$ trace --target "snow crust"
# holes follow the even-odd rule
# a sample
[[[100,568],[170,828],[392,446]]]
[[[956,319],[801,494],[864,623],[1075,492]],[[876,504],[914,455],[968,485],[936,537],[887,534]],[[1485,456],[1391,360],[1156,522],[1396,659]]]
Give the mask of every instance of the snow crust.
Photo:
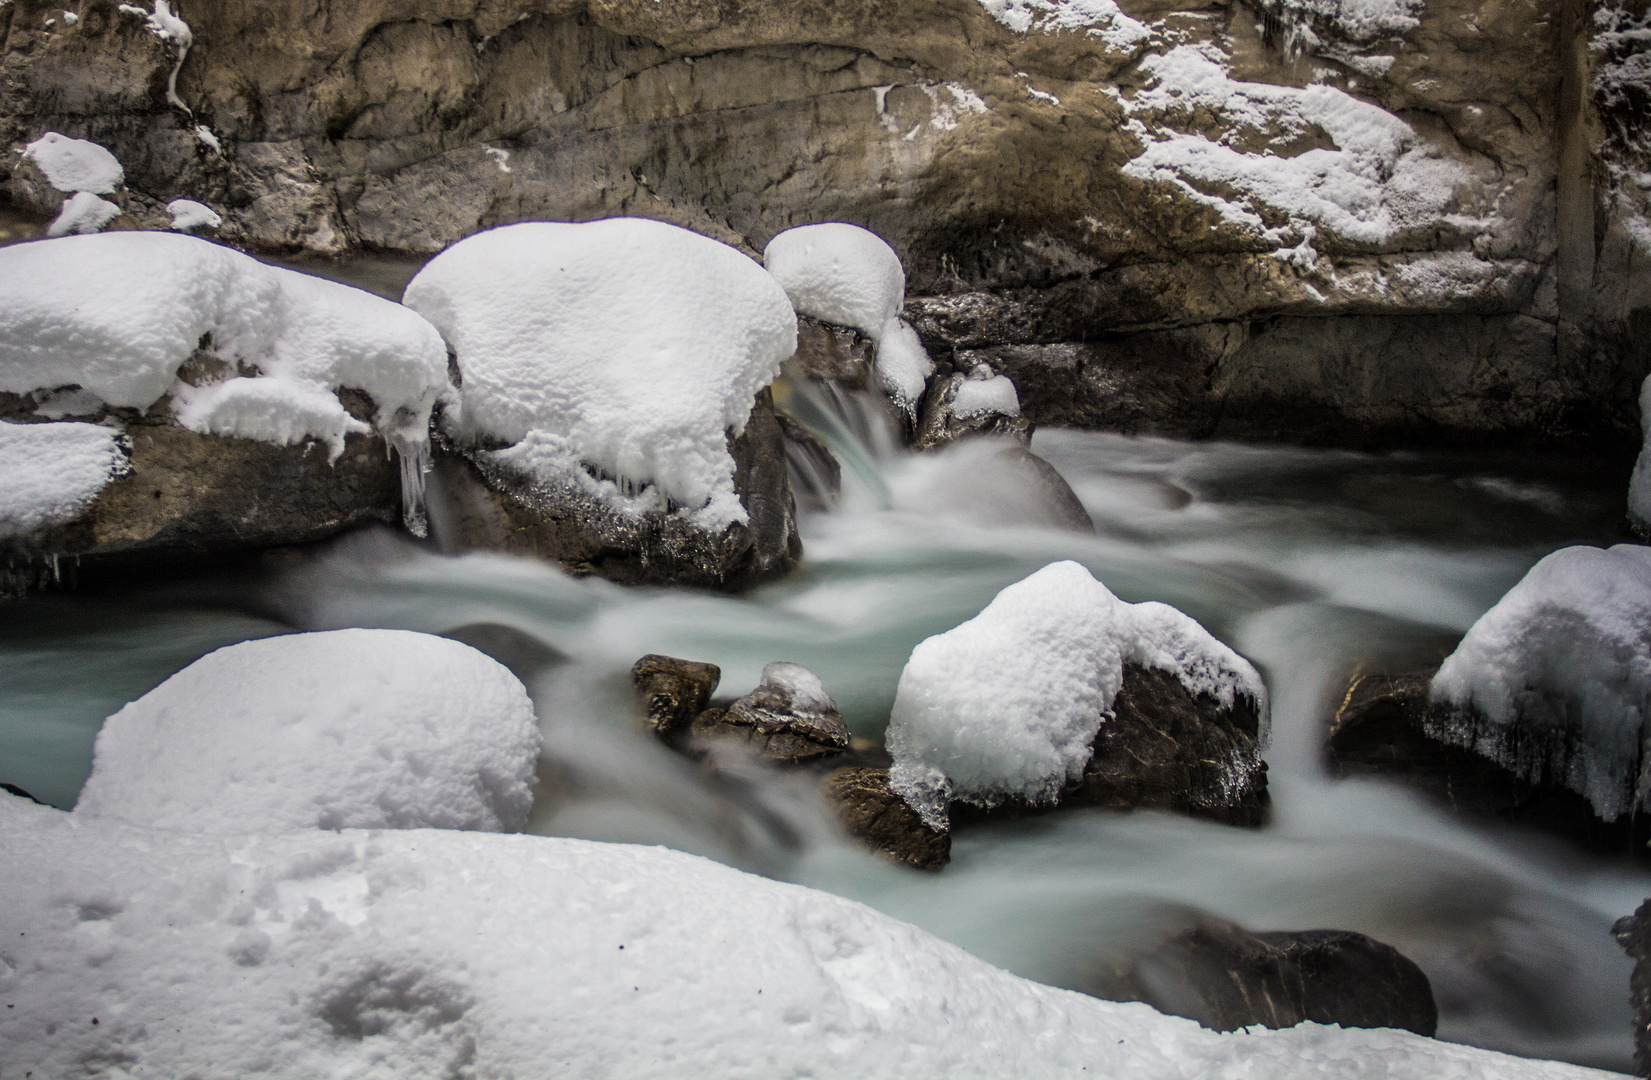
[[[1476,709],[1484,723],[1460,715],[1441,733],[1452,741],[1473,748],[1532,780],[1558,780],[1586,797],[1603,819],[1614,820],[1632,808],[1637,796],[1637,770],[1651,705],[1651,548],[1628,544],[1605,549],[1583,546],[1564,548],[1541,559],[1516,586],[1478,620],[1433,677],[1431,698],[1459,710]]]
[[[1651,535],[1651,376],[1642,383],[1639,401],[1642,430],[1644,439],[1641,452],[1637,457],[1628,492],[1628,515],[1630,523],[1637,533],[1643,537]]]
[[[1116,49],[1126,51],[1148,40],[1152,33],[1146,26],[1124,14],[1113,0],[979,0],[993,17],[1017,33],[1026,33],[1033,29],[1046,33],[1083,31]]]
[[[918,644],[901,674],[886,742],[892,758],[891,786],[935,828],[945,827],[947,803],[958,799],[988,808],[1013,797],[1040,804],[1056,800],[1067,785],[1080,779],[1121,683],[1126,663],[1169,671],[1193,694],[1207,693],[1228,707],[1242,694],[1265,710],[1265,689],[1256,669],[1184,614],[1158,602],[1130,605],[1119,600],[1081,565],[1067,561],[1051,564],[1005,589],[975,618]]]
[[[781,286],[759,266],[729,246],[674,226],[645,219],[617,218],[581,223],[530,223],[501,227],[469,237],[436,257],[409,283],[403,302],[435,324],[455,354],[463,375],[460,402],[443,416],[448,428],[464,436],[523,445],[516,458],[552,484],[585,474],[586,466],[625,487],[651,485],[706,529],[747,520],[735,490],[726,432],[742,433],[756,395],[795,350],[797,321]]]
[[[23,156],[35,163],[50,184],[59,192],[105,194],[115,191],[124,181],[123,167],[112,153],[100,145],[90,141],[71,138],[50,130],[24,148]]]
[[[167,204],[167,209],[171,216],[171,229],[187,232],[200,227],[217,228],[222,224],[222,217],[205,204],[192,200],[178,199]]]
[[[1224,54],[1211,45],[1182,45],[1164,54],[1145,57],[1139,67],[1158,82],[1123,101],[1133,130],[1142,140],[1145,149],[1122,169],[1127,176],[1174,185],[1195,202],[1217,209],[1226,220],[1283,245],[1287,235],[1303,236],[1310,226],[1359,243],[1382,244],[1406,228],[1422,226],[1437,219],[1454,201],[1456,187],[1471,179],[1459,166],[1442,158],[1400,118],[1332,87],[1317,84],[1302,88],[1235,81],[1227,77]],[[1293,156],[1246,152],[1228,144],[1249,130],[1283,138],[1303,135],[1316,127],[1329,135],[1336,148],[1314,148]],[[1229,125],[1219,138],[1174,130],[1173,119],[1207,109]],[[1260,203],[1290,216],[1289,227],[1268,226],[1257,208]]]
[[[1090,1075],[1172,1080],[1212,1077],[1557,1080],[1605,1075],[1571,1066],[1524,1060],[1390,1030],[1350,1030],[1307,1024],[1283,1031],[1216,1033],[1137,1003],[1106,1002],[1020,980],[924,933],[848,900],[740,873],[699,858],[659,849],[543,837],[429,830],[197,837],[64,813],[0,793],[0,936],[6,943],[0,982],[0,1071],[6,1076],[393,1077],[814,1077],[858,1080]]]
[[[47,236],[55,238],[73,234],[88,234],[97,233],[120,215],[121,211],[118,205],[89,192],[78,192],[64,202],[57,218],[48,226]]]
[[[130,467],[119,443],[119,432],[107,427],[82,423],[20,424],[0,421],[0,538],[24,535],[40,527],[66,522],[78,516],[110,481]]]
[[[934,367],[915,330],[900,317],[904,302],[905,276],[898,256],[884,240],[871,231],[847,223],[824,223],[787,229],[774,237],[764,250],[764,266],[783,287],[797,313],[828,323],[855,328],[877,342],[875,365],[880,386],[899,407],[913,416]],[[968,105],[965,88],[947,84],[959,102]]]
[[[304,829],[419,828],[520,831],[527,820],[541,739],[523,684],[503,666],[468,645],[431,635],[395,630],[349,629],[282,636],[238,643],[207,654],[107,719],[97,738],[92,771],[74,810],[78,816],[118,818],[132,823],[196,833],[285,832]]]
[[[379,429],[409,462],[427,456],[429,414],[435,398],[447,385],[446,353],[439,334],[417,314],[361,290],[264,264],[231,249],[192,237],[160,232],[120,232],[24,243],[0,249],[0,389],[17,394],[77,385],[110,405],[143,409],[170,393],[176,421],[194,431],[287,444],[318,438],[336,460],[348,433]],[[204,350],[227,365],[221,377],[190,386],[177,373],[205,341]],[[350,415],[335,392],[342,386],[363,390],[377,406],[373,427]],[[408,491],[408,525],[422,528],[422,494]]]

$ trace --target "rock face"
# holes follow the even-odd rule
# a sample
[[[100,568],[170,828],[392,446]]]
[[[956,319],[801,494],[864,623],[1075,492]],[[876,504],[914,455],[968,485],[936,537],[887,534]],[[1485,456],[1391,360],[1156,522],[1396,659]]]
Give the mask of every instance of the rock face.
[[[1619,919],[1613,926],[1613,935],[1635,963],[1630,985],[1630,996],[1634,1013],[1635,1073],[1641,1076],[1651,1075],[1651,900],[1647,900],[1631,915]]]
[[[553,489],[489,460],[487,456],[437,441],[431,490],[432,531],[437,541],[450,550],[503,550],[554,560],[575,572],[594,573],[622,583],[663,583],[721,589],[739,588],[779,576],[794,567],[801,551],[786,463],[787,445],[768,389],[758,394],[744,432],[728,444],[735,463],[735,485],[750,518],[713,535],[666,510],[631,516],[591,497],[569,482]]]
[[[1302,1],[1165,5],[1126,0],[1122,11],[1057,19],[1041,8],[960,0],[702,2],[698,0],[448,0],[432,5],[238,0],[187,10],[195,41],[167,94],[176,53],[115,4],[98,0],[70,27],[38,0],[17,0],[4,8],[0,132],[14,148],[49,129],[102,142],[122,160],[135,207],[192,197],[225,214],[224,238],[265,249],[434,251],[482,227],[518,220],[649,214],[758,251],[783,227],[832,218],[860,223],[888,238],[907,264],[911,318],[944,371],[968,370],[970,352],[1016,380],[1030,424],[1070,421],[1118,428],[1375,444],[1403,440],[1631,445],[1651,304],[1644,57],[1643,0],[1546,0],[1495,10],[1464,0],[1392,5],[1359,22]],[[1201,48],[1220,75],[1184,98],[1169,90]],[[1369,122],[1346,128],[1314,103],[1350,103]]]
[[[1351,931],[1321,930],[1252,933],[1234,924],[1202,916],[1192,927],[1171,935],[1150,950],[1095,976],[1092,985],[1078,988],[1112,1000],[1145,1000],[1160,1011],[1193,1019],[1208,1028],[1229,1031],[1257,1024],[1270,1028],[1288,1028],[1305,1021],[1349,1027],[1400,1028],[1431,1037],[1437,1029],[1438,1012],[1428,978],[1412,961],[1382,942]]]

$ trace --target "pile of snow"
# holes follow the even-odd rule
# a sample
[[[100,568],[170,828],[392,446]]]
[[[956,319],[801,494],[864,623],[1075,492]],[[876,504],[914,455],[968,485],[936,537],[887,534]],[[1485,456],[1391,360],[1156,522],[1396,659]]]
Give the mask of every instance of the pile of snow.
[[[92,769],[74,813],[196,833],[284,832],[303,829],[410,828],[521,831],[527,820],[541,738],[524,687],[504,666],[467,645],[436,636],[397,630],[349,629],[274,637],[235,644],[206,655],[107,719],[97,738]]]
[[[1452,720],[1435,733],[1450,741],[1479,751],[1534,782],[1558,782],[1585,796],[1603,819],[1614,820],[1634,807],[1639,779],[1637,773],[1651,705],[1651,547],[1620,545],[1607,549],[1579,546],[1562,549],[1541,559],[1518,584],[1476,622],[1432,680],[1431,698],[1456,710]]]
[[[1651,536],[1651,376],[1642,383],[1639,400],[1643,438],[1643,444],[1632,474],[1628,494],[1628,516],[1633,529],[1643,537]]]
[[[189,236],[151,232],[125,232],[24,243],[0,249],[0,390],[20,394],[77,385],[109,405],[143,409],[170,393],[177,422],[194,431],[291,445],[313,438],[328,444],[330,460],[343,451],[345,435],[373,430],[349,414],[335,392],[345,386],[365,391],[377,406],[375,426],[402,454],[408,524],[416,531],[423,529],[422,470],[428,455],[428,417],[436,396],[447,384],[446,352],[439,334],[414,312],[360,290],[259,262],[239,252]],[[225,378],[191,387],[176,375],[204,341],[205,350],[225,363]]]
[[[1115,49],[1127,51],[1150,38],[1151,32],[1146,26],[1124,14],[1113,0],[979,0],[994,18],[1018,33],[1025,33],[1034,28],[1044,33],[1085,31],[1089,36],[1099,38]]]
[[[881,387],[898,406],[913,416],[935,367],[914,330],[899,317],[904,305],[905,276],[897,253],[876,234],[845,222],[796,227],[777,234],[764,249],[764,265],[781,284],[797,313],[825,322],[855,328],[877,342],[876,369]]]
[[[20,424],[0,421],[0,538],[24,535],[43,526],[64,523],[78,516],[110,480],[123,473],[130,466],[119,444],[119,433],[111,428],[85,423]]]
[[[726,432],[742,432],[756,396],[795,349],[797,323],[783,292],[761,267],[729,246],[666,223],[619,217],[583,223],[530,223],[501,227],[469,237],[434,258],[408,285],[403,302],[435,324],[455,353],[462,373],[461,401],[444,415],[449,430],[462,437],[516,444],[498,460],[552,484],[574,480],[599,495],[618,495],[616,485],[589,477],[586,466],[623,485],[652,485],[659,505],[669,498],[707,530],[747,519],[735,490]]]
[[[1138,1003],[1111,1003],[1027,982],[860,904],[661,849],[548,838],[429,830],[220,837],[187,835],[82,818],[0,795],[0,941],[0,1075],[358,1077],[517,1076],[952,1078],[1089,1075],[1165,1080],[1247,1075],[1293,1080],[1344,1074],[1400,1080],[1584,1080],[1590,1070],[1518,1059],[1391,1030],[1346,1030],[1309,1024],[1283,1031],[1211,1032]]]
[[[1139,66],[1158,82],[1124,101],[1130,128],[1145,144],[1141,154],[1126,164],[1122,172],[1134,178],[1172,184],[1197,203],[1214,208],[1228,221],[1254,230],[1270,242],[1283,244],[1287,232],[1305,236],[1308,228],[1323,229],[1357,243],[1382,244],[1403,229],[1431,224],[1454,203],[1456,187],[1471,179],[1462,168],[1442,158],[1400,118],[1332,87],[1317,84],[1302,88],[1230,80],[1225,69],[1225,56],[1213,45],[1182,45],[1167,53],[1146,57]],[[1227,144],[1257,130],[1270,138],[1290,139],[1317,128],[1329,135],[1336,148],[1315,148],[1293,156],[1246,152]],[[1213,113],[1229,126],[1216,138],[1178,131],[1174,125],[1189,122],[1195,113]],[[1256,205],[1263,204],[1289,216],[1289,226],[1268,227]],[[1294,260],[1312,262],[1299,251]]]
[[[890,784],[935,828],[945,827],[947,803],[958,799],[988,808],[1012,797],[1047,804],[1081,777],[1129,663],[1173,673],[1192,694],[1208,694],[1228,707],[1242,694],[1264,708],[1265,688],[1255,668],[1184,614],[1162,603],[1124,604],[1077,562],[1052,563],[1004,590],[975,618],[918,644],[901,674],[886,741],[894,761]]]
[[[222,225],[222,217],[205,204],[187,199],[177,199],[167,204],[167,209],[171,216],[171,226],[173,230],[187,232],[197,228],[204,227],[216,229]]]
[[[100,145],[86,140],[74,139],[56,132],[47,132],[38,139],[28,144],[22,152],[24,157],[32,161],[55,189],[65,193],[85,192],[105,195],[114,191],[124,182],[123,168],[113,154]]]

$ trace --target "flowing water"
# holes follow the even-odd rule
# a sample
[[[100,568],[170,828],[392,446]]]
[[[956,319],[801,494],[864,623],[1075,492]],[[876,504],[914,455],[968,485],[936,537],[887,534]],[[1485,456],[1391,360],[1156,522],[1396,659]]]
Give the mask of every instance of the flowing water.
[[[1321,761],[1325,723],[1357,662],[1434,662],[1535,560],[1561,545],[1619,539],[1623,478],[1568,461],[1436,454],[1370,455],[1040,431],[1032,445],[1068,479],[1097,525],[1093,535],[1067,531],[1021,475],[997,473],[979,447],[916,457],[894,450],[874,408],[793,386],[788,408],[823,435],[843,462],[844,491],[834,507],[804,515],[805,564],[785,580],[740,597],[616,586],[510,556],[441,554],[439,533],[426,543],[383,530],[186,577],[99,586],[10,604],[0,625],[0,778],[67,808],[84,780],[100,720],[195,658],[226,643],[287,631],[370,626],[455,634],[505,658],[530,684],[547,741],[534,832],[665,845],[859,899],[1025,976],[1082,990],[1128,949],[1202,911],[1260,929],[1346,928],[1392,943],[1428,972],[1441,1008],[1441,1038],[1625,1070],[1630,1062],[1629,963],[1609,936],[1610,923],[1651,893],[1651,875],[1629,857],[1589,855],[1535,833],[1455,817],[1394,783],[1330,780]],[[1077,559],[1126,601],[1163,600],[1186,611],[1258,664],[1271,693],[1271,824],[1249,831],[1153,813],[1064,812],[959,832],[951,866],[933,875],[887,866],[841,838],[809,781],[745,764],[714,775],[654,743],[636,724],[626,673],[639,655],[656,651],[721,664],[724,693],[744,693],[769,660],[795,660],[819,674],[858,736],[880,737],[904,661],[915,643],[975,615],[1000,589],[1056,559]]]

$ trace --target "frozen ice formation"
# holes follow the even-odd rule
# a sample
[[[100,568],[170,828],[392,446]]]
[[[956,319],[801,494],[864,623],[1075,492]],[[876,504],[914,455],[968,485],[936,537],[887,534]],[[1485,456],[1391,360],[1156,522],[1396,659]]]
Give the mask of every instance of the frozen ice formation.
[[[110,480],[128,469],[127,459],[120,445],[120,432],[108,427],[84,423],[50,423],[28,424],[0,422],[0,539],[27,534],[40,527],[62,523],[77,517]]]
[[[905,276],[897,253],[875,233],[846,223],[825,223],[786,229],[771,240],[764,252],[765,267],[782,285],[797,313],[829,323],[858,329],[876,342],[876,370],[880,384],[895,404],[913,417],[934,367],[915,330],[900,318],[904,302]]]
[[[97,738],[93,767],[74,811],[78,817],[116,818],[138,824],[195,833],[283,832],[319,828],[521,830],[527,819],[540,743],[532,706],[521,683],[504,666],[469,646],[445,638],[399,630],[351,629],[273,637],[234,644],[206,655],[108,718]]]
[[[418,315],[398,305],[351,287],[264,264],[221,245],[174,233],[120,232],[25,243],[0,249],[0,390],[21,394],[76,385],[109,405],[144,409],[169,393],[177,423],[197,432],[289,444],[318,439],[336,459],[348,434],[379,430],[403,458],[405,517],[416,533],[424,528],[422,483],[431,406],[447,382],[446,352],[439,334]],[[346,387],[365,391],[377,408],[372,425],[349,414],[336,391]],[[222,369],[191,384],[178,375],[199,348]]]
[[[893,1080],[1095,1075],[1167,1080],[1240,1075],[1296,1080],[1354,1073],[1392,1080],[1584,1080],[1601,1074],[1572,1066],[1522,1059],[1400,1032],[1313,1025],[1218,1034],[1138,1003],[1113,1003],[1023,980],[862,904],[663,849],[544,837],[433,830],[220,836],[191,835],[69,814],[0,793],[0,939],[6,942],[1,984],[0,1074],[311,1078],[476,1076],[793,1077]]]
[[[894,761],[890,785],[935,828],[945,827],[947,803],[955,799],[989,807],[1014,797],[1037,803],[1054,801],[1068,784],[1080,779],[1092,753],[1092,745],[1121,685],[1126,663],[1172,672],[1191,694],[1208,694],[1228,707],[1242,694],[1264,709],[1265,689],[1256,669],[1183,613],[1161,603],[1124,604],[1077,562],[1055,562],[1005,589],[975,618],[917,645],[900,677],[886,742]]]
[[[1632,809],[1642,790],[1639,774],[1647,718],[1651,715],[1651,548],[1627,544],[1605,549],[1583,546],[1566,547],[1541,559],[1520,582],[1477,621],[1432,679],[1431,700],[1450,708],[1442,721],[1435,710],[1429,720],[1436,736],[1486,755],[1530,781],[1559,783],[1585,796],[1603,819],[1613,820]]]
[[[709,531],[748,519],[736,492],[726,433],[742,433],[757,395],[796,348],[796,321],[782,289],[760,266],[731,247],[678,227],[646,219],[618,218],[579,223],[524,223],[477,233],[436,256],[408,285],[403,302],[435,324],[454,352],[463,377],[459,406],[443,415],[450,433],[512,445],[498,459],[550,482],[595,482],[587,469],[624,491],[650,487]]]

